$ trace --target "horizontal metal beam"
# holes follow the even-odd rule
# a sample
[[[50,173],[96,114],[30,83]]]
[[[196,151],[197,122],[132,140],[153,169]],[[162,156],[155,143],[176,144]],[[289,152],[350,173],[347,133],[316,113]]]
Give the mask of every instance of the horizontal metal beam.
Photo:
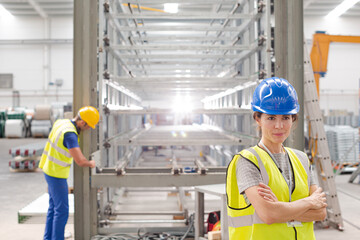
[[[168,13],[152,13],[130,14],[123,13],[119,14],[112,14],[113,17],[119,19],[166,19],[173,20],[171,19],[178,20],[218,20],[229,19],[233,20],[242,19],[250,19],[254,17],[254,15],[252,14],[244,14],[236,13],[238,14],[218,13],[203,13],[199,14],[189,13],[178,13],[174,14]]]
[[[113,82],[110,80],[103,80],[105,84],[106,84],[110,87],[111,87],[116,90],[123,93],[124,94],[133,99],[137,101],[141,102],[141,98],[134,93],[122,86],[119,86],[117,82]]]
[[[134,228],[128,227],[116,227],[110,226],[112,227],[106,227],[98,228],[98,234],[106,234],[104,235],[113,234],[123,233],[127,234],[131,233],[136,233],[140,230],[138,226],[132,227]],[[181,226],[173,227],[175,226],[169,227],[162,226],[156,227],[141,227],[141,230],[145,233],[151,233],[170,232],[185,232],[187,231],[189,227],[188,226],[184,224],[184,226],[179,227]],[[138,237],[137,233],[134,237]]]
[[[201,114],[212,115],[217,114],[221,115],[226,114],[232,114],[237,115],[235,114],[251,113],[251,109],[233,108],[224,108],[222,109],[195,109],[190,112],[192,114]],[[112,115],[113,113],[120,114],[134,115],[155,114],[165,114],[174,113],[174,109],[164,109],[150,108],[152,109],[132,110],[125,110],[127,109],[121,110],[115,110],[110,112]]]
[[[203,86],[198,86],[194,87],[190,85],[186,86],[173,86],[158,88],[155,85],[151,87],[153,88],[153,89],[151,94],[145,92],[149,90],[149,86],[145,86],[141,88],[137,87],[135,90],[139,91],[139,94],[143,93],[142,97],[147,100],[148,100],[150,95],[151,96],[157,97],[156,94],[162,96],[157,98],[160,100],[163,100],[167,93],[171,93],[166,97],[172,99],[174,95],[174,94],[181,93],[179,94],[187,93],[196,95],[196,98],[199,98],[199,96],[204,96],[201,98],[218,93],[220,91],[225,91],[230,88],[228,87],[209,87],[207,88]]]
[[[222,45],[135,45],[137,46],[131,45],[133,46],[125,45],[111,45],[113,46],[107,48],[105,49],[111,48],[115,50],[125,50],[129,51],[136,50],[158,50],[162,51],[173,50],[183,50],[181,51],[188,50],[251,50],[251,46],[249,45],[228,45],[230,46]]]
[[[199,65],[185,66],[176,66],[176,64],[174,64],[169,67],[169,65],[148,65],[143,67],[141,66],[131,65],[133,66],[129,69],[133,72],[134,71],[142,71],[146,70],[148,73],[152,71],[165,71],[171,73],[169,74],[174,74],[178,73],[175,71],[184,71],[189,70],[190,72],[186,74],[192,75],[191,74],[191,73],[195,73],[208,72],[209,70],[203,68],[206,66],[213,66],[210,64]],[[211,69],[212,71],[216,70],[221,71],[225,68],[223,67],[228,67],[231,65],[229,64],[221,64],[219,63]]]
[[[195,0],[197,1],[191,0],[152,0],[148,3],[155,4],[174,3],[178,3],[185,4],[183,3],[190,4],[230,4],[234,4],[240,1],[236,0]],[[119,2],[124,3],[129,3],[133,4],[144,3],[143,1],[137,0],[119,0]]]
[[[121,58],[124,59],[139,59],[137,58],[146,59],[163,59],[161,60],[168,59],[175,59],[173,58],[180,59],[235,59],[239,58],[239,54],[225,54],[227,55],[221,54],[206,54],[202,53],[196,54],[183,54],[179,53],[179,54],[172,53],[156,54],[149,53],[147,54],[137,54],[139,55],[131,54],[121,54]]]
[[[127,84],[126,86],[130,88],[132,87],[139,88],[143,88],[143,90],[149,89],[149,87],[153,87],[158,89],[157,90],[163,89],[161,90],[166,91],[171,88],[179,88],[188,87],[195,88],[201,90],[205,88],[209,88],[226,89],[234,87],[238,85],[238,83],[216,83],[212,82],[214,83],[161,83],[161,86],[157,86],[160,84],[158,83],[152,83],[132,84]]]
[[[121,211],[117,212],[112,212],[111,214],[112,216],[119,215],[127,215],[125,216],[131,215],[133,216],[142,215],[140,216],[149,215],[184,215],[184,212],[182,211]]]
[[[172,41],[192,41],[196,42],[205,41],[212,41],[210,42],[217,41],[229,41],[229,42],[233,39],[229,37],[222,37],[224,36],[219,37],[213,36],[204,36],[184,35],[180,35],[176,36],[172,35],[173,36],[140,36],[142,37],[135,36],[130,38],[134,41],[152,41],[150,42],[159,41],[167,41],[165,42]]]
[[[225,183],[225,173],[211,173],[204,175],[195,174],[189,173],[184,174],[179,174],[175,175],[171,174],[129,174],[117,176],[116,174],[92,174],[91,178],[91,186],[96,188],[97,187],[158,187],[173,187],[190,186],[199,185],[218,184]]]
[[[123,77],[111,76],[111,79],[115,80],[121,84],[127,82],[155,82],[159,83],[164,82],[180,82],[184,81],[191,82],[228,82],[237,81],[241,83],[242,82],[249,81],[251,78],[246,76],[242,77],[184,77],[171,77],[173,76],[166,77],[168,76],[160,77],[136,77],[132,78],[128,77]]]
[[[129,66],[134,65],[138,65],[140,64],[145,66],[146,65],[174,65],[174,67],[177,67],[178,65],[183,66],[188,66],[186,65],[195,66],[200,66],[217,64],[218,65],[232,64],[232,61],[228,60],[230,59],[219,61],[216,59],[208,59],[208,61],[204,60],[205,61],[181,61],[177,60],[173,61],[155,61],[157,60],[150,61],[144,60],[140,62],[138,61],[129,61],[125,63]]]
[[[208,32],[219,31],[234,32],[238,32],[242,30],[242,28],[238,27],[225,27],[225,28],[221,26],[211,26],[205,25],[203,26],[199,25],[179,26],[151,26],[145,25],[147,26],[137,27],[131,27],[121,26],[117,29],[120,31],[199,31],[203,32],[210,31]]]
[[[168,223],[177,224],[182,224],[180,223],[186,224],[187,220],[185,219],[180,220],[164,219],[127,219],[123,220],[100,220],[99,222],[102,224],[164,224]]]
[[[129,88],[143,88],[154,87],[158,87],[158,91],[160,89],[168,89],[170,88],[181,87],[202,88],[231,88],[236,86],[240,84],[237,82],[213,82],[209,83],[203,82],[181,82],[177,83],[173,82],[166,82],[158,83],[160,82],[155,82],[143,83],[145,82],[139,83],[131,83],[127,82],[129,83],[124,83],[125,86]],[[161,84],[161,87],[158,85]]]
[[[19,40],[15,39],[9,39],[5,40],[0,40],[0,45],[29,45],[48,44],[73,44],[73,39],[23,39]]]
[[[220,145],[231,145],[229,146],[238,145],[245,145],[249,143],[245,140],[239,139],[237,141],[229,139],[200,139],[202,140],[196,139],[191,139],[176,138],[172,139],[137,139],[131,142],[125,139],[123,140],[118,140],[115,142],[119,145],[128,146],[197,146]]]

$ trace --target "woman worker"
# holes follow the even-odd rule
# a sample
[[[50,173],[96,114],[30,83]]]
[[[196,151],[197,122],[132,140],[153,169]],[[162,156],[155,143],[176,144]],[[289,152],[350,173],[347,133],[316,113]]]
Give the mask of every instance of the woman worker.
[[[228,166],[226,187],[229,231],[230,239],[252,239],[256,240],[269,239],[287,239],[306,240],[315,239],[313,227],[313,221],[325,220],[326,214],[326,199],[322,189],[316,186],[312,178],[309,161],[305,153],[283,146],[283,142],[287,139],[296,120],[299,107],[296,91],[290,83],[284,79],[274,77],[263,80],[255,90],[252,103],[253,117],[256,122],[261,138],[260,142],[256,146],[243,150],[235,156]]]

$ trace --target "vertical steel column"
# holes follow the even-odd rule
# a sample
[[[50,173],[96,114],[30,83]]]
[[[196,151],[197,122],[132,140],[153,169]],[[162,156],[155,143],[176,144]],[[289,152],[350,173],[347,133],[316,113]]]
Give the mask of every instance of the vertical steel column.
[[[275,57],[276,61],[275,66],[275,76],[284,78],[288,79],[287,65],[288,63],[287,59],[288,55],[288,17],[288,10],[287,12],[288,0],[278,0],[274,2],[275,24]]]
[[[97,0],[76,0],[74,3],[74,83],[73,87],[74,91],[74,114],[81,107],[87,105],[92,105],[97,107],[97,90],[96,86],[97,76]],[[89,169],[80,167],[75,164],[74,169],[74,184],[75,212],[74,217],[75,239],[89,239],[97,233],[96,189],[92,189],[90,185],[90,173]],[[80,134],[80,146],[86,158],[88,156],[97,149],[96,143],[97,133],[93,129]]]
[[[267,35],[266,42],[266,52],[265,69],[267,73],[266,76],[266,78],[268,78],[272,76],[272,70],[271,57],[273,49],[271,47],[271,41],[272,43],[271,34],[271,27],[272,29],[271,20],[271,0],[266,0],[266,7],[265,9],[266,13],[265,22],[265,26],[262,28],[266,29],[266,37]]]
[[[288,74],[290,83],[294,86],[297,92],[300,106],[300,110],[298,114],[299,118],[298,121],[297,126],[293,133],[293,142],[292,146],[297,149],[304,150],[305,141],[304,138],[304,58],[303,54],[304,42],[303,17],[303,0],[299,0],[295,1],[288,1],[288,31],[289,35],[288,48],[288,54],[290,54],[288,68]]]
[[[300,107],[299,118],[296,129],[292,133],[287,141],[287,145],[300,150],[304,150],[304,104],[303,100],[304,92],[304,73],[303,50],[303,0],[295,1],[280,0],[274,1],[275,7],[275,51],[276,65],[275,74],[276,76],[286,78],[295,88],[298,95]]]

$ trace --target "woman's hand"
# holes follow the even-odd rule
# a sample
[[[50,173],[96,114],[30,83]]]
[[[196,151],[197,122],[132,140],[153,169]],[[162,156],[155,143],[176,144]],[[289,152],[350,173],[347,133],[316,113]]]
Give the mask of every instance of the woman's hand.
[[[278,200],[276,196],[272,191],[271,188],[263,183],[259,183],[259,185],[258,192],[260,196],[261,196],[266,200],[272,202],[277,202]]]
[[[323,192],[321,187],[318,187],[309,197],[313,206],[312,209],[314,209],[314,210],[323,208],[327,207],[326,198],[326,196],[324,192]]]

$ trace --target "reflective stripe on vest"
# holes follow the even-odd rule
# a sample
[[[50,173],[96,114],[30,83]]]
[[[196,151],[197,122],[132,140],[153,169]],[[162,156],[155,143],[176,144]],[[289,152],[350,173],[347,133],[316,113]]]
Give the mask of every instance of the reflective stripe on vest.
[[[288,195],[288,186],[284,178],[275,163],[265,151],[257,146],[243,150],[239,154],[234,156],[228,167],[226,185],[227,202],[229,234],[230,239],[243,240],[251,239],[262,240],[266,240],[274,236],[280,240],[287,239],[295,233],[298,240],[314,240],[313,222],[303,222],[303,227],[295,227],[295,231],[284,223],[276,223],[269,225],[262,222],[252,205],[247,202],[242,194],[238,192],[237,183],[236,166],[238,159],[242,157],[247,159],[257,166],[261,173],[262,181],[269,186],[277,197],[279,201],[288,202],[290,199]],[[309,163],[307,157],[304,153],[289,148],[285,148],[290,159],[294,177],[295,187],[291,193],[292,202],[309,196]],[[266,171],[266,175],[262,174]]]
[[[72,163],[73,159],[67,148],[63,144],[65,134],[68,132],[73,132],[78,136],[76,128],[70,120],[66,119],[60,119],[54,123],[52,131],[50,132],[48,140],[45,146],[44,151],[40,160],[39,166],[47,175],[58,178],[68,178],[70,171],[70,167]]]
[[[236,217],[232,217],[228,216],[228,226],[231,227],[237,228],[238,227],[250,226],[254,224],[262,224],[264,223],[256,213],[256,212],[252,215],[248,215]]]
[[[50,141],[52,140],[48,139],[48,143],[50,144],[52,148],[57,149],[55,150],[67,157],[70,158],[72,157],[70,153],[61,148],[57,146],[58,145],[52,142]]]
[[[53,162],[59,165],[64,167],[68,167],[72,165],[67,163],[66,163],[62,161],[51,156],[49,156],[47,151],[43,151],[43,154],[46,155],[48,160]]]
[[[309,176],[308,179],[308,183],[309,189],[310,191],[310,163],[308,158],[306,154],[296,149],[292,149],[292,150],[296,155],[299,159],[303,165],[308,176]]]
[[[228,216],[228,223],[229,227],[237,227],[250,226],[254,224],[264,223],[258,216],[255,211],[254,215],[247,215],[243,216],[235,217]],[[269,176],[261,159],[257,152],[252,148],[249,148],[245,150],[247,150],[253,154],[257,160],[260,171],[263,181],[264,184],[268,185],[269,181]]]

